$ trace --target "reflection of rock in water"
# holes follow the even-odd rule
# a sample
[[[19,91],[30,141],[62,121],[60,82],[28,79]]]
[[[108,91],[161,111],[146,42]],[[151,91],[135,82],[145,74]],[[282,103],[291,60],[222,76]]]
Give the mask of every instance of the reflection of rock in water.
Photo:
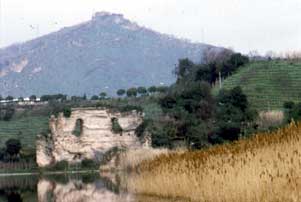
[[[128,194],[122,193],[117,194],[112,191],[108,190],[103,181],[97,181],[94,183],[86,184],[81,181],[77,180],[71,180],[66,184],[51,182],[53,181],[43,179],[39,181],[38,186],[38,202],[47,202],[51,201],[62,202],[100,202],[98,201],[105,202],[135,202],[132,196]]]

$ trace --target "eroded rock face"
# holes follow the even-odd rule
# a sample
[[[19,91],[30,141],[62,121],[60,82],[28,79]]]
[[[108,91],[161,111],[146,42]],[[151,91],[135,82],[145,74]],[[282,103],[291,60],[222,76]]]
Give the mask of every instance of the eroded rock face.
[[[105,109],[91,109],[88,108],[84,109],[73,109],[70,118],[65,118],[62,113],[56,119],[53,115],[50,119],[49,124],[50,134],[46,135],[40,135],[37,141],[37,164],[41,167],[47,166],[60,161],[65,160],[72,163],[79,162],[85,159],[94,159],[101,160],[102,157],[106,152],[115,147],[130,148],[138,148],[142,146],[142,144],[139,139],[135,134],[135,130],[142,122],[142,115],[134,111],[123,113],[112,112]],[[112,118],[117,118],[118,122],[121,127],[123,132],[119,134],[115,134],[112,130]],[[74,131],[76,127],[77,121],[81,124],[79,136],[74,135]]]

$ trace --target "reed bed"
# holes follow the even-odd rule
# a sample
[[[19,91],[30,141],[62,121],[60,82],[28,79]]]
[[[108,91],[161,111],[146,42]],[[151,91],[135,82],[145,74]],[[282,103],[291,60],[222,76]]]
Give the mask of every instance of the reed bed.
[[[272,202],[286,202],[301,201],[301,124],[292,122],[289,126],[270,133],[264,133],[255,135],[248,139],[241,140],[234,143],[217,146],[204,150],[192,152],[184,152],[163,154],[152,160],[142,162],[137,168],[137,172],[130,175],[126,181],[125,185],[128,190],[134,193],[166,197],[184,198],[188,201],[221,202]]]
[[[119,163],[118,167],[122,170],[131,170],[136,167],[141,163],[144,161],[151,160],[155,159],[157,156],[164,154],[168,154],[169,150],[167,149],[158,149],[144,148],[140,148],[138,149],[131,149],[125,152],[121,153],[118,157],[119,158],[118,165]]]

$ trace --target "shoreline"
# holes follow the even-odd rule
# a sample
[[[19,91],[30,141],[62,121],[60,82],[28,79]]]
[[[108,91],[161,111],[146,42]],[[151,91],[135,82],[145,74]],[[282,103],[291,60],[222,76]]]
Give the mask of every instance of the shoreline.
[[[70,170],[72,171],[55,171],[39,172],[24,172],[16,173],[18,172],[12,173],[0,173],[0,178],[2,177],[19,176],[25,176],[42,175],[54,175],[71,174],[78,174],[95,173],[100,171],[98,170],[88,170],[78,171],[74,171]]]

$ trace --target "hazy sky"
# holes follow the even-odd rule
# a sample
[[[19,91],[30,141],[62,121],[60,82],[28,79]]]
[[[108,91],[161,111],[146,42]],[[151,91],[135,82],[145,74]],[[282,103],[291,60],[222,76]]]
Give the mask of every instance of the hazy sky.
[[[148,27],[160,32],[170,34],[195,41],[233,48],[238,51],[246,53],[252,50],[257,50],[263,53],[269,50],[281,51],[294,50],[301,50],[301,0],[147,0],[38,0],[0,0],[1,4],[0,17],[0,47],[27,40],[59,29],[65,26],[70,26],[90,19],[93,14],[98,11],[105,11],[124,14],[125,17],[136,22],[140,25]],[[38,27],[40,29],[33,29],[29,26]]]

